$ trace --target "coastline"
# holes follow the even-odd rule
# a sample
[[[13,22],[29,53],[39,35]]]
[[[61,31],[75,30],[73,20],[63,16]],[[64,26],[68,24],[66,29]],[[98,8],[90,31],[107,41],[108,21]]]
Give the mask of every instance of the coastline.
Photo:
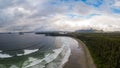
[[[68,62],[62,67],[65,68],[96,68],[96,65],[95,65],[91,56],[89,52],[89,51],[84,43],[80,40],[76,38],[74,39],[78,42],[78,46],[73,45],[69,47],[71,47],[71,57],[70,55]]]

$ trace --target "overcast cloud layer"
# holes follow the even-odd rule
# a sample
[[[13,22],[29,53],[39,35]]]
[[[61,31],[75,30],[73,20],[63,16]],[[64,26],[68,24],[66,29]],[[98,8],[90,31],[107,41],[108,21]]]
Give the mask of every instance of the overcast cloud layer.
[[[0,32],[13,31],[32,31],[51,30],[72,30],[87,29],[92,28],[107,31],[120,31],[120,0],[0,0]]]

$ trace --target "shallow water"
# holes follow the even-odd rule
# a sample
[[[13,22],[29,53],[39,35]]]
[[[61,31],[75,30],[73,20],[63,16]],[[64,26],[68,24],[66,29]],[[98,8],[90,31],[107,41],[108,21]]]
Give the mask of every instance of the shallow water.
[[[62,68],[63,65],[67,62],[69,57],[71,53],[70,47],[69,46],[71,43],[74,44],[74,42],[72,42],[72,39],[64,37],[53,37],[41,35],[37,35],[33,34],[29,33],[31,34],[18,35],[20,34],[0,34],[0,52],[1,50],[0,55],[0,68]]]

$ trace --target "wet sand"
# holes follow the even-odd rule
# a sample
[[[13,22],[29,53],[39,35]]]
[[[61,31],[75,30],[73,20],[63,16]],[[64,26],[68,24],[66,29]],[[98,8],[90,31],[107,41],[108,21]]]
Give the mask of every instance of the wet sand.
[[[79,42],[78,45],[73,45],[69,46],[71,47],[71,55],[68,62],[65,64],[63,68],[96,68],[95,64],[94,64],[90,54],[86,47],[84,43],[82,43],[79,39],[75,39]]]

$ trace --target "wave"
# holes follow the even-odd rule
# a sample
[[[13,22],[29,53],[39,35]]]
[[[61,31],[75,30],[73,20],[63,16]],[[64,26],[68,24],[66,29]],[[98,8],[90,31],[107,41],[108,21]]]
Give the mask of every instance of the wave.
[[[8,58],[12,57],[12,56],[8,54],[4,54],[0,53],[0,58]]]
[[[24,49],[24,53],[22,54],[17,54],[17,56],[21,56],[30,54],[38,51],[40,49],[34,49],[30,50]],[[2,53],[2,51],[0,51],[1,53],[0,54],[0,58],[10,58],[14,56],[10,56],[12,55]]]
[[[60,44],[61,47],[57,49],[53,49],[52,52],[44,52],[44,56],[45,57],[41,58],[36,57],[38,58],[33,57],[29,56],[31,57],[27,57],[29,58],[23,62],[21,66],[22,67],[17,66],[19,65],[13,64],[9,67],[5,67],[4,65],[0,64],[0,68],[3,67],[1,68],[63,68],[64,65],[68,60],[71,53],[70,44],[70,42],[68,38],[61,37],[57,37],[58,40],[56,41],[60,40],[58,41],[61,41],[62,44]],[[23,54],[28,54],[38,51],[38,49],[34,50],[30,50],[32,51],[26,50],[24,50],[25,53]],[[20,53],[19,56],[21,56]],[[59,43],[58,44],[59,46]]]
[[[31,57],[30,56],[29,60],[24,63],[23,68],[62,68],[64,64],[68,61],[69,55],[70,57],[71,52],[70,48],[68,44],[64,43],[65,41],[64,42],[62,37],[61,40],[63,44],[62,46],[61,44],[62,47],[58,49],[54,49],[53,52],[55,53],[50,53],[46,54],[44,58],[43,59],[39,59]],[[27,63],[32,62],[29,64]]]

